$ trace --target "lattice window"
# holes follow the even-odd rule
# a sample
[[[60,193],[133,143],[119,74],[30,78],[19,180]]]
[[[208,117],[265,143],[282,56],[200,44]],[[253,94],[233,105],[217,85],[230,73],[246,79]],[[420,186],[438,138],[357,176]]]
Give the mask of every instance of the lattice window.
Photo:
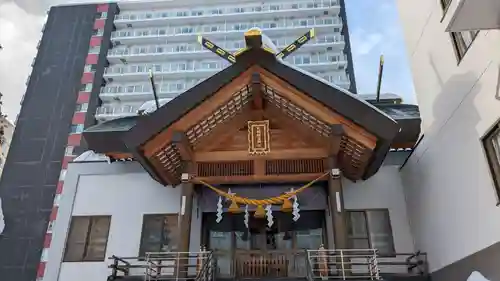
[[[201,121],[187,130],[186,134],[189,141],[194,147],[202,137],[207,135],[218,125],[228,121],[237,114],[242,111],[245,105],[251,101],[251,93],[248,85],[233,94],[234,95],[226,104],[222,105],[213,112],[211,113]]]
[[[294,174],[311,173],[320,173],[324,172],[324,159],[295,159],[293,160],[267,160],[265,168],[266,175]]]
[[[178,169],[182,164],[181,157],[180,153],[175,145],[171,144],[170,144],[163,150],[162,150],[156,154],[156,157],[165,170],[174,175],[178,173]]]
[[[310,127],[319,133],[324,136],[329,136],[331,133],[331,128],[324,122],[318,119],[299,106],[293,103],[289,100],[278,94],[275,90],[264,84],[263,83],[262,90],[263,90],[265,99],[270,103],[282,111],[282,112],[296,120],[297,120]]]
[[[208,177],[231,176],[248,176],[254,174],[254,170],[253,161],[230,161],[226,162],[204,162],[198,163],[198,177]]]

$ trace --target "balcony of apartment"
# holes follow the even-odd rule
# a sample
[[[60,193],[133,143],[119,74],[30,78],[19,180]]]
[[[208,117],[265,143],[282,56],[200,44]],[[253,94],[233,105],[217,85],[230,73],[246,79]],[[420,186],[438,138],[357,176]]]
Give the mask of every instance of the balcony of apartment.
[[[106,69],[104,77],[107,82],[122,82],[143,81],[147,81],[150,69],[154,71],[155,78],[160,79],[180,79],[184,78],[199,79],[208,77],[220,71],[230,64],[221,60],[214,59],[209,61],[184,61],[159,64],[152,64],[118,65],[112,66]]]
[[[318,16],[310,18],[306,17],[297,19],[292,18],[258,22],[238,22],[240,23],[226,22],[216,23],[205,25],[195,25],[175,26],[160,28],[153,28],[131,29],[118,30],[111,35],[115,45],[152,44],[159,44],[181,42],[196,42],[199,34],[207,36],[216,41],[225,39],[241,37],[242,32],[254,27],[262,29],[271,38],[284,35],[301,35],[314,27],[317,34],[331,34],[333,29],[340,31],[343,24],[341,19],[336,16]]]
[[[184,280],[207,281],[239,279],[292,280],[303,280],[307,281],[322,280],[374,280],[423,281],[429,278],[426,254],[422,253],[398,253],[390,258],[381,257],[376,249],[333,249],[298,250],[243,251],[227,264],[218,262],[219,255],[214,251],[191,252],[169,252],[147,253],[145,257],[110,257],[108,281],[121,280],[125,281],[146,280],[154,281],[167,280]],[[220,276],[221,266],[230,269],[230,276]]]
[[[213,53],[207,50],[197,43],[183,43],[185,44],[159,45],[144,45],[117,47],[112,49],[108,52],[108,61],[111,63],[154,62],[172,59],[200,59],[213,57]],[[322,35],[318,36],[300,48],[296,53],[329,51],[336,50],[340,51],[344,49],[345,43],[343,35]],[[226,41],[218,43],[219,46],[232,53],[245,46],[244,40],[236,40],[234,41]],[[273,40],[278,49],[282,49],[295,41],[296,37],[286,37]]]
[[[443,4],[446,9],[445,22],[449,22],[446,31],[453,32],[483,30],[496,29],[500,29],[500,1],[496,0],[457,0],[453,1],[449,0],[446,1],[442,0]]]
[[[133,84],[128,84],[124,85],[111,83],[101,88],[100,99],[105,102],[123,101],[138,102],[142,102],[153,98],[151,85],[147,82],[140,82]],[[165,98],[173,98],[189,89],[203,80],[201,79],[196,79],[192,80],[183,80],[177,81],[173,80],[163,81],[157,81],[156,87],[158,98],[162,99]]]
[[[139,106],[140,105],[104,105],[96,109],[96,111],[95,118],[99,121],[104,121],[118,118],[123,117],[131,116],[135,116],[138,114]]]
[[[277,17],[285,17],[297,15],[299,12],[301,16],[310,16],[321,15],[326,12],[330,15],[337,15],[340,11],[340,5],[339,0],[319,0],[307,2],[301,1],[294,1],[286,3],[275,3],[271,4],[263,3],[259,3],[252,7],[247,6],[243,7],[226,6],[216,7],[203,7],[196,9],[174,9],[150,11],[131,12],[127,12],[117,15],[114,22],[117,28],[159,26],[164,26],[170,24],[191,24],[208,23],[220,20],[235,21],[258,19],[273,19]]]

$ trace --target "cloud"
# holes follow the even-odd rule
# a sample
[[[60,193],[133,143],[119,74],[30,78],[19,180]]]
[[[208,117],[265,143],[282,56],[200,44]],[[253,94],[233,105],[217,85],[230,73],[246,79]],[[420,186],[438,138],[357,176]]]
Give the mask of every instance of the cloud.
[[[41,30],[45,16],[32,14],[22,9],[13,2],[0,2],[0,43],[3,48],[0,52],[0,91],[3,95],[2,99],[4,104],[2,111],[7,114],[10,120],[15,120],[17,114],[20,108],[19,102],[26,88],[25,83],[28,76],[31,71],[31,64],[36,54],[36,46],[41,34]]]
[[[363,29],[356,29],[351,36],[351,44],[356,47],[353,50],[353,56],[362,56],[368,54],[383,41],[384,35],[380,33],[369,33]]]

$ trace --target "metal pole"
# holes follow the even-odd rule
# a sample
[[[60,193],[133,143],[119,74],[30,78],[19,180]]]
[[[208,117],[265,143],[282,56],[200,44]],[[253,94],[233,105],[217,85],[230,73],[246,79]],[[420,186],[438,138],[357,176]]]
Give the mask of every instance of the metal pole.
[[[378,79],[376,95],[376,102],[378,103],[380,100],[380,95],[383,72],[384,62],[384,57],[382,54],[380,57],[379,68]]]
[[[158,110],[160,106],[159,104],[158,95],[157,97],[156,87],[154,82],[154,78],[152,69],[150,69],[149,72],[149,77],[153,92],[155,102],[156,106],[157,111]]]

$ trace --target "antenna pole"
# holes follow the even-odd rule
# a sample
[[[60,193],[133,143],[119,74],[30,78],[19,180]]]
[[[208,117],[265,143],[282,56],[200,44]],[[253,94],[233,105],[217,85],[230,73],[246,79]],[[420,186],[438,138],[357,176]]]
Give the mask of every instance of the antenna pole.
[[[159,108],[160,107],[158,98],[156,88],[154,81],[154,78],[152,69],[150,69],[149,72],[149,78],[152,88],[153,93],[156,106],[157,111]]]
[[[380,56],[379,69],[378,78],[376,96],[376,102],[379,103],[380,99],[380,95],[382,79],[383,74],[384,62],[384,56],[382,55]]]

